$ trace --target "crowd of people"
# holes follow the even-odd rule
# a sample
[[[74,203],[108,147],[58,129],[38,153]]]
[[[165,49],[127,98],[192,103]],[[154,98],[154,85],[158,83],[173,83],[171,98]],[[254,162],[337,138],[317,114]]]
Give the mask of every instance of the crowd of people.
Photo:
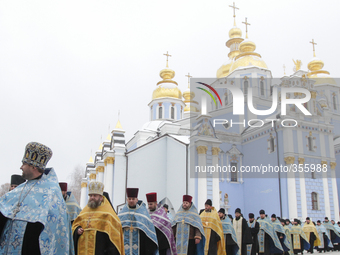
[[[127,202],[117,215],[102,182],[91,181],[88,186],[89,196],[87,205],[81,210],[72,192],[67,191],[67,183],[59,183],[54,168],[45,168],[52,155],[51,149],[42,144],[33,142],[27,144],[22,162],[22,175],[12,175],[10,191],[0,198],[0,254],[71,254],[100,254],[163,255],[203,254],[208,255],[274,255],[278,254],[291,255],[306,252],[313,253],[315,249],[320,253],[332,250],[340,251],[340,222],[331,221],[326,217],[322,223],[319,219],[315,224],[308,216],[303,224],[299,219],[283,219],[273,214],[269,218],[263,209],[259,211],[259,217],[255,218],[254,213],[249,213],[247,221],[244,217],[240,208],[236,208],[234,216],[226,213],[224,208],[216,210],[209,198],[205,203],[204,208],[198,212],[190,195],[183,195],[183,202],[175,215],[171,214],[167,205],[158,203],[156,192],[146,194],[147,204],[138,199],[139,188],[126,188]]]

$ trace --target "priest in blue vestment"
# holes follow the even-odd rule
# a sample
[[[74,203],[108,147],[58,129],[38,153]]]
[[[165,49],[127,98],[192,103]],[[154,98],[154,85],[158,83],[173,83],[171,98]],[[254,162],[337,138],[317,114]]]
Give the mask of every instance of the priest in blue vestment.
[[[147,209],[145,203],[138,204],[138,188],[128,188],[126,189],[128,200],[128,202],[119,213],[118,217],[120,218],[123,230],[125,254],[133,255],[137,255],[141,254],[146,255],[153,255],[158,254],[158,245],[155,227],[151,219]]]
[[[66,210],[66,205],[61,193],[56,173],[53,168],[46,168],[47,163],[50,159],[52,155],[51,149],[44,145],[36,142],[31,142],[26,146],[21,168],[22,172],[22,177],[28,181],[23,183],[0,198],[0,254],[21,254],[26,255],[52,254],[65,255],[74,254],[71,232],[71,227]]]

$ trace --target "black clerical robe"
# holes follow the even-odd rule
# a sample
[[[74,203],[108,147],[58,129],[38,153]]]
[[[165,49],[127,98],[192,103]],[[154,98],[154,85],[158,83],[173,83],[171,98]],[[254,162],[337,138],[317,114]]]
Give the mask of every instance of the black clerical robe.
[[[236,227],[235,226],[241,221],[242,226],[241,227],[241,232],[242,230],[241,237],[241,241],[238,240],[238,243],[241,243],[241,247],[239,247],[241,250],[241,255],[247,255],[247,244],[253,244],[253,242],[251,232],[247,222],[243,217],[239,217],[238,219],[237,217],[233,219],[233,225],[236,233],[237,239],[238,237],[238,231]]]
[[[254,225],[254,227],[249,227],[251,234],[253,242],[252,246],[251,255],[255,255],[257,253],[258,249],[258,234],[260,227],[258,222],[256,221]]]

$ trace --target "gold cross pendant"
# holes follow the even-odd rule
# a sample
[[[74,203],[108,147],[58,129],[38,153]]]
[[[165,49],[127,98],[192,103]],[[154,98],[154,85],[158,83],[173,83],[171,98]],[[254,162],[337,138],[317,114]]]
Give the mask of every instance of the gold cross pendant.
[[[182,219],[182,224],[184,224],[184,219]]]
[[[133,232],[133,228],[134,227],[130,226],[130,232]]]

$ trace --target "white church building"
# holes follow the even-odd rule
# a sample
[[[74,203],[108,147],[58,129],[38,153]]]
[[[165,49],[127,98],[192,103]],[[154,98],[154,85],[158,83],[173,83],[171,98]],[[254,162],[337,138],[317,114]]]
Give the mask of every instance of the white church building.
[[[104,189],[109,195],[116,211],[126,203],[126,187],[139,187],[139,199],[146,201],[145,193],[157,192],[159,200],[165,198],[175,212],[179,208],[184,194],[192,195],[196,207],[204,209],[204,203],[209,197],[216,208],[224,207],[233,215],[236,208],[240,208],[246,219],[251,212],[258,216],[259,209],[264,209],[268,215],[274,213],[284,218],[298,218],[303,219],[308,216],[315,220],[327,217],[339,221],[339,206],[337,180],[338,167],[336,161],[340,154],[340,124],[339,85],[323,67],[323,61],[316,57],[313,43],[313,57],[308,64],[306,71],[301,69],[301,61],[296,61],[295,73],[275,79],[260,54],[255,52],[257,45],[246,36],[242,38],[242,31],[234,24],[229,33],[230,38],[225,44],[230,49],[227,62],[218,69],[216,78],[204,81],[215,89],[222,101],[210,90],[216,102],[208,95],[206,104],[199,99],[197,89],[188,89],[182,93],[175,79],[175,72],[167,66],[160,73],[160,79],[149,103],[150,118],[134,135],[130,140],[125,140],[125,132],[120,121],[86,165],[86,178],[82,179],[81,202],[82,209],[87,203],[89,181],[100,181],[104,183]],[[311,96],[310,100],[302,105],[312,114],[307,116],[293,104],[287,105],[285,115],[281,110],[281,93],[283,88],[302,88],[308,90]],[[302,167],[303,171],[265,175],[240,172],[245,166],[262,166],[260,165]],[[232,108],[240,103],[233,102],[233,94],[225,85],[235,86],[244,92],[244,115],[235,115]],[[278,106],[274,112],[266,116],[255,114],[250,110],[247,97],[251,90],[253,99],[252,104],[255,109],[264,110],[271,108],[274,96],[278,96]],[[234,166],[235,172],[196,173],[197,166]],[[305,96],[299,92],[285,93],[286,99],[301,99]],[[214,120],[229,120],[221,125],[214,125]],[[198,78],[191,78],[190,84],[197,84]],[[328,171],[307,171],[307,169],[323,169]],[[230,123],[246,123],[233,125]]]

